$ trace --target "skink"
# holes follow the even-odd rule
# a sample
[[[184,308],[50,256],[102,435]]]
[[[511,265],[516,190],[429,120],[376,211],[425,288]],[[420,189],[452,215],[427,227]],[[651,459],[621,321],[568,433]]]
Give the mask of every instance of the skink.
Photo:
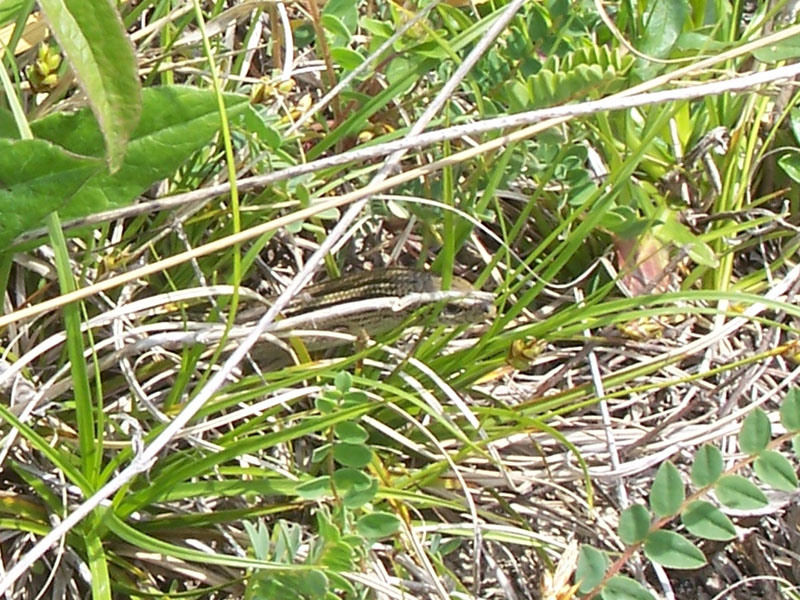
[[[308,329],[359,332],[376,335],[394,328],[423,306],[440,304],[442,308],[438,316],[438,324],[452,325],[474,323],[494,316],[493,294],[476,290],[465,280],[455,277],[451,291],[442,292],[441,278],[431,273],[412,269],[396,267],[355,273],[306,287],[284,310],[285,324],[295,329]],[[240,311],[236,320],[240,325],[257,320],[269,307],[264,305]]]

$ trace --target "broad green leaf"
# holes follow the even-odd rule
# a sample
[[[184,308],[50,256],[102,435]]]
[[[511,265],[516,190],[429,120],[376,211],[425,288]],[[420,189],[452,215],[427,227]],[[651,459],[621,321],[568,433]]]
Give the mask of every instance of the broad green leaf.
[[[329,397],[321,396],[314,399],[315,408],[321,413],[324,414],[331,414],[338,408],[338,403],[334,400]]]
[[[322,556],[318,559],[319,564],[327,567],[334,572],[350,571],[354,566],[355,552],[352,546],[344,541],[339,542],[326,544]]]
[[[0,248],[7,248],[15,237],[26,231],[40,226],[47,214],[64,208],[80,196],[89,180],[104,169],[103,161],[74,155],[43,140],[24,140],[0,139]]]
[[[800,388],[795,388],[790,389],[780,407],[780,412],[781,422],[788,431],[800,431]]]
[[[339,423],[334,426],[334,432],[336,437],[340,440],[352,443],[358,443],[365,442],[369,436],[368,432],[362,427],[356,423],[349,421],[345,421]]]
[[[775,451],[763,451],[755,460],[753,465],[755,473],[760,480],[770,486],[781,491],[792,492],[797,489],[798,481],[794,468],[790,462],[782,455]]]
[[[399,518],[393,514],[388,512],[376,511],[363,516],[356,523],[356,531],[369,540],[375,540],[390,536],[400,528],[401,522]]]
[[[338,221],[341,215],[340,209],[334,207],[330,209],[320,211],[314,216],[318,219],[325,220],[333,220]]]
[[[343,394],[347,393],[352,385],[352,376],[349,372],[345,371],[341,371],[334,377],[334,383],[335,387],[339,392]]]
[[[349,43],[351,36],[347,28],[341,19],[331,14],[323,14],[321,17],[321,21],[324,28],[327,32],[333,35],[339,44],[345,44]]]
[[[579,593],[586,594],[601,582],[609,564],[609,560],[605,553],[588,545],[582,545],[580,551],[575,573],[575,582],[579,584]]]
[[[628,238],[635,238],[641,235],[650,223],[650,219],[644,219],[639,217],[637,210],[629,206],[618,206],[612,208],[603,215],[599,223],[601,226],[621,236]]]
[[[687,0],[648,0],[642,34],[635,44],[638,50],[649,56],[657,58],[664,58],[668,56],[680,36],[683,26],[689,15],[689,8]],[[662,66],[639,58],[636,70],[640,77],[650,76]]]
[[[96,174],[59,214],[64,218],[80,217],[107,209],[125,206],[156,182],[171,175],[195,152],[203,148],[219,130],[220,124],[217,102],[213,92],[180,86],[147,88],[143,94],[143,110],[141,119],[129,143],[127,154],[120,170],[114,174],[102,173]],[[35,137],[46,139],[76,154],[95,157],[103,157],[103,138],[95,120],[86,109],[72,113],[56,113],[30,124]],[[229,116],[237,115],[248,107],[247,96],[225,95],[225,101]]]
[[[334,16],[341,21],[349,34],[355,32],[358,22],[358,15],[357,4],[351,0],[327,0],[322,12],[323,18],[326,16]]]
[[[650,493],[650,506],[654,513],[660,517],[668,516],[676,514],[685,498],[684,486],[677,468],[670,462],[668,461],[663,463],[659,468],[655,478]]]
[[[352,390],[344,394],[341,404],[341,406],[343,409],[362,405],[369,401],[366,393],[360,390]]]
[[[357,469],[345,468],[335,470],[333,477],[334,484],[339,491],[345,491],[356,488],[359,489],[367,489],[371,484],[374,479],[362,471]]]
[[[637,44],[637,48],[645,54],[659,58],[666,57],[680,36],[683,26],[689,15],[689,8],[687,0],[649,0],[644,18],[644,29],[643,34]]]
[[[611,578],[603,589],[601,595],[604,600],[655,600],[654,596],[645,588],[633,579],[623,576],[618,575]]]
[[[777,160],[778,164],[785,173],[789,177],[796,183],[800,183],[800,155],[799,157],[795,150],[782,156]]]
[[[723,471],[723,462],[722,455],[718,448],[709,444],[706,444],[699,448],[696,454],[692,465],[691,476],[692,483],[697,487],[704,487],[713,484],[721,475]]]
[[[344,507],[352,510],[360,508],[373,501],[378,491],[378,485],[376,480],[369,488],[362,490],[352,490],[340,498]]]
[[[132,45],[127,37],[121,20],[113,4],[108,0],[41,0],[40,4],[58,41],[69,60],[102,130],[106,145],[106,154],[110,171],[115,172],[122,165],[127,145],[140,117],[142,100],[137,65]]]
[[[746,510],[751,510],[761,508],[767,505],[768,501],[766,497],[760,489],[747,479],[739,475],[728,475],[721,477],[714,488],[718,499],[724,505],[733,509]]]
[[[729,48],[730,44],[713,39],[711,36],[700,33],[696,31],[682,32],[675,45],[675,49],[682,51],[699,51],[705,53],[716,51],[720,52]]]
[[[627,544],[631,545],[644,540],[650,530],[651,520],[650,514],[645,506],[641,504],[635,504],[624,510],[621,515],[618,531],[621,539]]]
[[[8,138],[19,139],[19,131],[12,112],[4,108],[0,107],[0,138]]]
[[[324,444],[314,448],[312,453],[311,460],[313,464],[318,464],[327,458],[331,451],[332,445],[330,444]]]
[[[296,487],[296,494],[302,498],[309,500],[315,500],[331,495],[330,477],[326,476],[321,476],[307,482],[302,483]]]
[[[529,96],[527,86],[518,80],[514,79],[507,82],[503,85],[503,89],[505,97],[509,105],[511,112],[521,112],[528,109],[529,105]]]
[[[322,598],[328,592],[328,580],[324,572],[314,569],[309,571],[305,571],[302,575],[293,575],[297,582],[297,586],[295,589],[308,598]]]
[[[703,501],[693,501],[681,515],[682,522],[689,532],[701,538],[713,540],[726,541],[736,537],[736,529],[730,519],[709,502]]]
[[[344,466],[358,469],[366,466],[372,461],[372,451],[365,444],[341,441],[334,443],[333,452],[334,459],[340,464]]]
[[[800,435],[796,435],[792,440],[792,446],[796,456],[800,459]]]
[[[528,35],[531,39],[542,39],[548,36],[553,25],[550,12],[543,7],[540,8],[538,5],[532,5],[533,9],[527,14],[526,23]]]
[[[335,47],[330,50],[331,56],[336,64],[348,71],[354,70],[364,62],[364,58],[357,52],[348,48],[342,47]]]
[[[298,573],[282,573],[280,576],[282,581],[287,587],[286,593],[292,595],[297,594],[296,598],[324,598],[328,590],[328,580],[325,574],[321,570],[314,569],[305,571],[302,574]]]
[[[385,71],[386,78],[390,85],[398,83],[402,84],[396,91],[397,95],[401,96],[414,86],[418,79],[409,77],[409,71],[413,71],[419,67],[420,60],[413,60],[413,58],[399,55],[390,62]]]
[[[701,567],[707,563],[705,556],[699,548],[683,536],[672,531],[658,530],[649,534],[644,544],[645,555],[652,561],[665,567],[677,569],[692,569]]]
[[[800,40],[797,39],[797,36],[793,36],[770,45],[761,47],[753,51],[753,55],[760,61],[769,63],[786,60],[800,56]]]
[[[764,450],[769,442],[771,435],[771,425],[768,417],[762,409],[756,408],[748,414],[743,422],[741,430],[738,437],[740,450],[749,455],[754,455]]]
[[[380,20],[367,17],[363,17],[360,21],[361,27],[373,35],[387,40],[394,32],[392,26],[387,22]]]
[[[248,587],[248,593],[245,598],[262,600],[279,598],[306,599],[320,599],[325,598],[329,588],[327,576],[321,570],[313,569],[300,572],[284,571],[263,571],[255,570],[253,577]]]
[[[273,127],[256,107],[250,105],[245,109],[242,121],[242,127],[247,131],[253,134],[262,141],[266,143],[272,150],[279,150],[283,140],[279,131]]]
[[[330,513],[325,507],[323,507],[316,511],[317,531],[321,538],[326,542],[338,542],[341,538],[341,533],[337,525],[333,523]]]
[[[378,483],[376,479],[356,469],[343,468],[335,470],[334,477],[334,483],[342,499],[344,506],[351,509],[358,508],[373,500],[378,490]]]

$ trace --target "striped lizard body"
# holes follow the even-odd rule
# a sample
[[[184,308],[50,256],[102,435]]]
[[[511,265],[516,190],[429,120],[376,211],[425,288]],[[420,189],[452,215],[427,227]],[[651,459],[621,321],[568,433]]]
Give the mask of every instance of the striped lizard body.
[[[360,334],[377,335],[396,328],[413,314],[426,306],[441,306],[436,323],[446,325],[454,325],[475,323],[495,315],[493,294],[476,290],[464,279],[454,278],[452,290],[441,290],[441,278],[428,272],[395,267],[351,274],[306,287],[283,311],[284,319],[276,324],[278,330],[270,331],[279,337],[287,337],[279,330],[322,330]],[[267,311],[269,304],[242,310],[237,316],[237,324],[245,325],[258,319]],[[319,344],[312,341],[312,349],[337,345],[333,343]]]

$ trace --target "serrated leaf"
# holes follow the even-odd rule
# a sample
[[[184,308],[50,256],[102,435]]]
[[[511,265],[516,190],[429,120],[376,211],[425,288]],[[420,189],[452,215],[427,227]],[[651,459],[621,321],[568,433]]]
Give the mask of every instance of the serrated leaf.
[[[399,518],[391,513],[380,511],[376,511],[363,516],[356,521],[356,531],[369,540],[375,540],[389,536],[395,533],[401,527],[401,522]]]
[[[639,542],[645,539],[649,531],[651,523],[651,519],[650,514],[645,506],[641,504],[634,504],[623,511],[620,517],[618,532],[624,543],[631,545]]]
[[[644,544],[645,555],[652,561],[665,567],[677,569],[692,569],[701,567],[707,563],[705,556],[699,548],[683,536],[672,531],[658,530],[649,534]]]
[[[759,408],[755,408],[747,416],[743,422],[738,438],[739,444],[741,451],[751,456],[757,454],[765,449],[770,440],[771,434],[771,425],[768,417],[764,411]]]
[[[788,431],[800,431],[800,388],[795,387],[790,389],[782,403],[780,409],[780,414],[781,422]]]
[[[794,468],[790,462],[782,455],[775,451],[763,451],[755,460],[753,465],[756,475],[761,481],[770,486],[781,491],[792,492],[797,489],[798,481]]]
[[[580,551],[575,573],[575,580],[579,585],[579,593],[586,594],[601,582],[609,565],[609,560],[605,553],[588,545],[582,545]]]
[[[707,501],[693,501],[681,515],[682,522],[689,532],[701,538],[713,540],[726,541],[736,537],[736,529],[731,520],[714,506]]]
[[[136,61],[132,45],[126,35],[122,21],[112,3],[107,0],[41,0],[40,4],[61,47],[68,58],[95,115],[105,138],[107,159],[110,171],[115,172],[122,164],[128,142],[137,125],[141,112],[141,92]]]
[[[654,596],[645,588],[633,579],[623,576],[618,575],[611,578],[603,589],[601,595],[604,600],[655,600]]]
[[[0,139],[0,248],[6,249],[14,238],[26,231],[41,225],[45,216],[54,211],[60,210],[74,202],[90,179],[105,169],[102,161],[74,155],[43,140],[22,140]]]
[[[676,514],[685,498],[684,484],[676,467],[671,462],[665,461],[659,468],[653,483],[650,493],[650,506],[654,513],[660,517],[670,516]]]
[[[726,475],[721,478],[714,487],[717,497],[722,504],[730,508],[741,510],[752,510],[764,507],[768,504],[768,500],[761,490],[746,478],[738,475]]]
[[[699,448],[696,454],[692,465],[691,476],[692,483],[697,487],[704,487],[713,484],[721,475],[723,471],[723,462],[722,455],[718,448],[709,444],[706,444]]]

